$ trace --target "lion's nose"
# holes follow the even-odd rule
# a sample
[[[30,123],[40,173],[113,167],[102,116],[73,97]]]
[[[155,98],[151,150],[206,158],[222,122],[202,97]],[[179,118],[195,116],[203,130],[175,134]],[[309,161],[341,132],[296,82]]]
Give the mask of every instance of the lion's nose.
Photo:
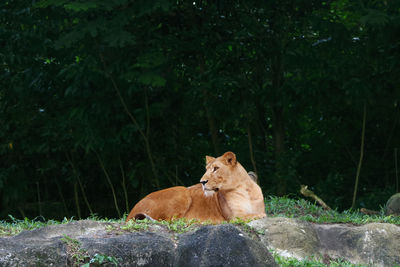
[[[203,180],[205,181],[200,181],[200,183],[204,186],[208,181],[209,180]]]

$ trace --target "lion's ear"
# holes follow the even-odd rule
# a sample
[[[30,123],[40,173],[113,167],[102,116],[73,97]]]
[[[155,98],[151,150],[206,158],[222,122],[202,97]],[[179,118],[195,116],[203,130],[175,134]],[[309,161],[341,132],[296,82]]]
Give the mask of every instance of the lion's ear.
[[[206,156],[206,164],[208,165],[211,161],[215,160],[215,158],[210,156]]]
[[[226,165],[228,165],[235,166],[237,162],[236,157],[236,155],[232,152],[226,152],[222,157],[224,160]]]

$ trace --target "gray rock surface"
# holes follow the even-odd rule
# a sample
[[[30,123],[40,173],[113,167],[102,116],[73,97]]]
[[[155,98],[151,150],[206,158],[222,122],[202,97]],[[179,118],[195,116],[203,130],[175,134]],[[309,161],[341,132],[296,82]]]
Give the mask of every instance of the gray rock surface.
[[[235,227],[227,224],[202,227],[195,231],[184,234],[177,234],[169,231],[165,228],[158,226],[151,227],[148,231],[140,232],[106,231],[108,223],[103,223],[86,220],[63,225],[49,226],[41,229],[30,231],[25,231],[14,237],[0,238],[0,266],[75,266],[81,264],[76,262],[77,258],[83,258],[86,262],[97,253],[117,258],[120,266],[277,266],[273,258],[266,248],[262,243],[252,239],[246,233]],[[78,249],[74,248],[78,244]]]
[[[349,225],[345,224],[315,224],[287,218],[265,218],[248,223],[259,232],[264,230],[264,236],[261,237],[261,241],[269,248],[274,250],[282,256],[293,257],[300,259],[307,257],[324,258],[338,258],[347,260],[355,264],[360,264],[378,266],[391,266],[400,265],[400,227],[395,225],[383,223],[372,223],[360,226]]]
[[[86,220],[51,226],[31,231],[24,231],[17,236],[0,238],[0,266],[78,266],[84,262],[88,262],[96,253],[111,256],[118,260],[120,266],[277,266],[268,249],[270,249],[283,256],[301,259],[313,257],[322,259],[339,258],[358,264],[373,266],[393,266],[400,265],[400,226],[383,223],[372,223],[360,226],[344,224],[315,224],[288,218],[266,218],[250,222],[248,229],[228,224],[203,226],[195,230],[182,234],[169,231],[165,226],[152,225],[146,230],[131,232],[120,229],[120,224],[105,223]]]
[[[318,249],[319,243],[318,237],[314,229],[311,224],[303,221],[281,217],[271,218],[266,217],[266,218],[250,222],[249,225],[254,228],[260,233],[264,233],[260,237],[262,242],[270,248],[274,249],[280,255],[288,257],[294,257],[300,259],[302,259],[311,255],[318,255],[319,251]]]
[[[386,204],[385,211],[386,215],[391,215],[400,216],[400,193],[398,193],[393,195],[389,198],[389,199]]]
[[[217,266],[276,266],[275,261],[265,246],[258,242],[247,237],[248,236],[232,225],[222,225],[218,226],[206,226],[201,228],[195,232],[184,234],[179,237],[179,242],[176,266],[202,266],[206,267]]]
[[[400,264],[400,227],[394,225],[382,223],[373,223],[362,226],[342,225],[337,224],[333,225],[314,225],[320,241],[320,252],[323,256],[326,254],[335,258],[343,258],[351,262],[377,266],[394,266]]]

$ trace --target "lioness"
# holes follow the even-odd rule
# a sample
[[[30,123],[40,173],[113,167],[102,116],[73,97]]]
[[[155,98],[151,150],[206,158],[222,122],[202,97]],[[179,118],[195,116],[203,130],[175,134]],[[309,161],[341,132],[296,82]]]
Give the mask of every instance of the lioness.
[[[265,216],[265,207],[263,195],[261,189],[248,174],[239,162],[237,162],[235,154],[231,152],[226,152],[225,154],[217,158],[206,156],[206,171],[198,184],[188,187],[177,186],[154,192],[148,195],[136,204],[129,214],[126,220],[150,218],[157,220],[170,220],[174,218],[178,218],[197,219],[201,221],[210,221],[216,223],[229,220],[237,217],[243,219],[250,219],[261,218]]]

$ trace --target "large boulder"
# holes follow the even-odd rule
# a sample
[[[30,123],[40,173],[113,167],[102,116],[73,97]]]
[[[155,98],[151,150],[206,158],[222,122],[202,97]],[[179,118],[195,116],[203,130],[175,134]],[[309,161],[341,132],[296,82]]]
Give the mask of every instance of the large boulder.
[[[253,221],[244,227],[227,224],[203,226],[183,234],[170,231],[166,226],[154,224],[143,230],[131,232],[122,229],[120,224],[103,223],[88,220],[78,221],[62,225],[55,225],[31,231],[24,231],[17,236],[0,238],[0,266],[77,266],[95,258],[96,254],[109,256],[118,261],[119,266],[277,266],[270,253],[270,249],[283,256],[301,259],[315,257],[327,262],[331,259],[344,259],[353,263],[371,266],[400,266],[400,226],[383,223],[374,223],[358,226],[347,224],[316,224],[288,218],[265,218]]]
[[[400,264],[400,227],[394,225],[383,223],[373,223],[359,226],[337,224],[331,225],[313,225],[316,230],[320,241],[320,254],[329,256],[335,258],[342,258],[354,263],[377,266],[394,266]]]
[[[281,217],[272,218],[266,217],[264,219],[256,220],[249,223],[249,226],[253,227],[260,235],[261,240],[268,248],[273,249],[279,254],[286,257],[292,257],[302,259],[311,255],[318,255],[319,251],[319,242],[317,234],[311,224],[303,221]]]
[[[194,232],[181,235],[179,238],[179,245],[177,251],[177,257],[176,266],[252,266],[277,266],[273,258],[265,246],[261,243],[251,239],[243,232],[231,225],[220,225],[218,226],[205,226]]]
[[[392,195],[389,199],[386,204],[385,210],[385,214],[387,215],[391,215],[400,216],[400,193],[399,193]]]
[[[322,259],[344,259],[355,264],[360,264],[378,266],[393,266],[400,265],[400,227],[395,225],[384,223],[374,223],[358,226],[343,224],[315,224],[288,218],[267,218],[269,217],[250,222],[249,225],[258,231],[264,233],[260,240],[270,249],[275,250],[279,255],[294,257],[300,259],[313,257]]]
[[[163,227],[156,225],[143,232],[127,232],[119,229],[119,225],[84,220],[61,225],[51,226],[31,231],[25,231],[14,237],[0,238],[0,266],[77,266],[89,261],[96,253],[112,257],[118,261],[120,266],[277,266],[273,258],[264,245],[250,237],[238,228],[228,224],[202,227],[195,231],[184,234],[176,234]]]

